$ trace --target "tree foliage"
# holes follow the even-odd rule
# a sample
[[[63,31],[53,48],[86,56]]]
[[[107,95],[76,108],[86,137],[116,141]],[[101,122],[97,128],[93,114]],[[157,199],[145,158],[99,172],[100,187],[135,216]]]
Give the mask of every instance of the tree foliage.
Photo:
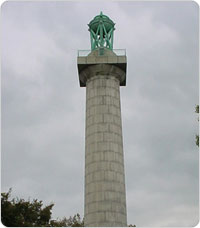
[[[195,112],[198,113],[199,113],[199,105],[196,105]]]
[[[199,146],[199,135],[196,135],[196,145]],[[199,114],[199,105],[197,105],[195,109],[195,112]]]
[[[52,220],[51,217],[52,212],[51,212],[54,205],[53,203],[43,207],[43,202],[36,199],[35,199],[31,202],[30,200],[26,201],[23,199],[14,198],[10,200],[11,190],[11,189],[6,193],[1,193],[1,216],[2,222],[5,226],[12,227],[68,227],[70,226],[75,227],[79,227],[84,226],[84,223],[79,214],[77,214],[73,217],[70,216],[68,220],[65,216],[62,220],[56,219],[58,220]]]
[[[33,198],[32,202],[29,200],[26,201],[23,199],[16,198],[10,199],[11,193],[11,189],[6,193],[1,193],[1,219],[3,224],[8,227],[84,227],[84,219],[81,219],[80,215],[78,213],[72,217],[71,215],[68,219],[65,216],[63,219],[59,219],[55,220],[51,219],[52,209],[54,205],[53,203],[50,204],[44,207],[43,206],[43,202]],[[136,227],[136,225],[129,224],[128,227]]]
[[[75,215],[72,217],[71,215],[68,220],[65,216],[62,220],[51,220],[50,225],[50,226],[55,227],[83,227],[84,225],[84,220],[81,220],[81,218],[79,214],[77,214]]]

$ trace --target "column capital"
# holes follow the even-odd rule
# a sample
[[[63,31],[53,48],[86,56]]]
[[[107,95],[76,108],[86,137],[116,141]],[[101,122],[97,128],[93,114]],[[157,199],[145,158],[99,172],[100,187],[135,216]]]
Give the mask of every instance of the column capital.
[[[119,81],[121,86],[125,86],[126,80],[126,75],[124,71],[118,67],[114,65],[108,64],[98,64],[94,65],[90,65],[83,69],[79,74],[80,86],[85,88],[87,80],[93,77],[93,76],[100,75],[106,75],[107,77],[111,76],[115,76]]]
[[[77,61],[78,70],[79,76],[80,87],[85,87],[86,85],[86,81],[93,76],[102,74],[103,75],[107,75],[116,76],[116,78],[118,78],[120,82],[120,86],[125,86],[126,84],[126,74],[127,60],[126,55],[122,55],[118,56],[114,52],[110,50],[104,49],[103,51],[103,55],[99,55],[99,50],[95,50],[91,52],[88,56],[78,56]]]

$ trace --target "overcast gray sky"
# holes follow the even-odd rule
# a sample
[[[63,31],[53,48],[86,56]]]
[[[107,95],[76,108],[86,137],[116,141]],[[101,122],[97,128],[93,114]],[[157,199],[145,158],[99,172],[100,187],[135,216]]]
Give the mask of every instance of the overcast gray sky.
[[[2,40],[2,162],[2,191],[6,191],[12,186],[13,196],[36,198],[42,200],[47,204],[54,201],[53,218],[73,215],[78,212],[83,216],[84,190],[84,142],[85,120],[85,88],[80,88],[77,69],[77,49],[90,49],[90,42],[87,24],[101,11],[112,19],[117,24],[114,36],[114,49],[121,49],[126,48],[128,63],[127,76],[127,87],[121,87],[121,96],[126,182],[128,222],[140,226],[195,226],[198,221],[198,154],[198,149],[195,143],[195,136],[198,131],[198,122],[195,107],[198,102],[198,5],[194,2],[80,2],[5,2],[1,9],[2,24],[1,28]]]

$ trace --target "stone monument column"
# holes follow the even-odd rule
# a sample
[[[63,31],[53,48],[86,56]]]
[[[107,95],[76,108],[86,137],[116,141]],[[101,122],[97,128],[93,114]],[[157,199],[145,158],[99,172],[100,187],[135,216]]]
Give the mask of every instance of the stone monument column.
[[[121,112],[120,101],[120,86],[125,86],[126,82],[126,55],[118,56],[112,51],[112,48],[99,46],[99,48],[93,47],[91,53],[87,56],[78,57],[78,64],[80,87],[86,87],[86,116],[85,147],[85,191],[84,214],[84,219],[85,226],[94,227],[120,227],[127,226],[126,199],[124,165]],[[94,17],[98,20],[105,23],[107,17],[101,13],[100,16]]]

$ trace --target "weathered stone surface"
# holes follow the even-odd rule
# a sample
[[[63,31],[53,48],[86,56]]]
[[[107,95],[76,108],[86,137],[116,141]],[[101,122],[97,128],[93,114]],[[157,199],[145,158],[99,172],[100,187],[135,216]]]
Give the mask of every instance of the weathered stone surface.
[[[122,138],[121,113],[120,106],[120,93],[119,88],[121,79],[125,74],[122,70],[110,65],[97,65],[93,66],[90,66],[82,72],[84,76],[86,85],[86,123],[85,168],[85,226],[94,227],[116,227],[127,226],[126,207],[125,180],[124,173],[123,143]]]

